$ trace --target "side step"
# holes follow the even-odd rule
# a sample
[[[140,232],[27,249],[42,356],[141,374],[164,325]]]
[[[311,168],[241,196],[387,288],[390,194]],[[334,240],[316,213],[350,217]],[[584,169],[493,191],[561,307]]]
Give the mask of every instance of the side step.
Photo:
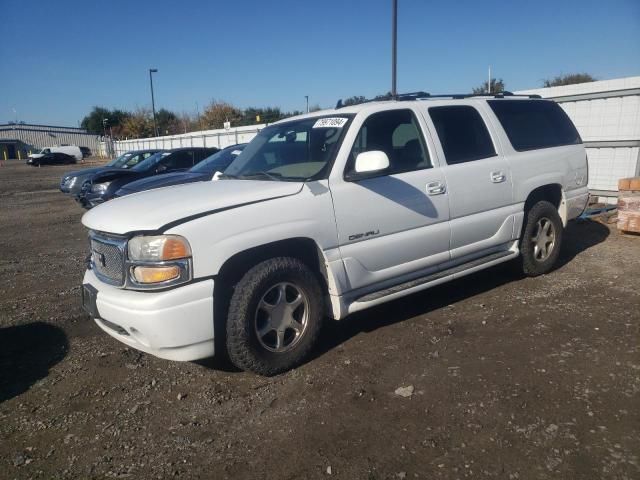
[[[392,286],[385,289],[370,293],[356,299],[348,308],[349,314],[383,302],[425,289],[432,285],[444,282],[444,279],[450,279],[456,275],[462,276],[476,271],[508,260],[517,256],[519,252],[509,250],[494,253],[438,272]]]

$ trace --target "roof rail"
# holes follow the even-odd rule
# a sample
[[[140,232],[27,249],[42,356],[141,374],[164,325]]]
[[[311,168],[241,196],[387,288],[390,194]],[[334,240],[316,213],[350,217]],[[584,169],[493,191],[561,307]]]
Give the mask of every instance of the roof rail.
[[[414,92],[399,94],[395,98],[380,98],[368,99],[360,103],[367,103],[377,101],[390,100],[403,101],[407,101],[436,98],[443,98],[462,99],[476,97],[490,97],[494,98],[517,97],[521,97],[535,99],[541,99],[542,97],[537,94],[517,94],[507,91],[492,93],[478,93],[456,94],[440,94],[432,95],[423,91],[417,91],[419,92]],[[345,106],[340,98],[337,103],[335,108],[339,109]]]

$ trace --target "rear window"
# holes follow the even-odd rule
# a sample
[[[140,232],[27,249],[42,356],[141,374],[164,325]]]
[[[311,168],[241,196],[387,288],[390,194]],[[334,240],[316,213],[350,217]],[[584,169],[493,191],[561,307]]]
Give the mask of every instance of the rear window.
[[[515,151],[522,151],[577,144],[581,143],[581,139],[575,127],[567,115],[557,103],[551,101],[533,100],[489,100],[488,102],[504,129]]]
[[[429,114],[434,124],[444,152],[446,161],[449,165],[467,162],[495,156],[496,154],[491,138],[484,122],[477,110],[469,106],[444,106],[429,108]]]

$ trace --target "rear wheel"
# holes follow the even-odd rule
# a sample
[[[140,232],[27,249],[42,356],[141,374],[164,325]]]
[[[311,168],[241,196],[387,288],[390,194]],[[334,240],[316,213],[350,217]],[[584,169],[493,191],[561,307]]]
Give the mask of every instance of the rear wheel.
[[[563,224],[555,206],[547,201],[539,201],[530,208],[525,217],[525,225],[520,245],[523,272],[529,276],[538,276],[549,272],[553,267],[559,255],[563,234]]]
[[[258,264],[247,272],[236,286],[231,297],[227,320],[227,351],[232,362],[239,368],[263,375],[274,375],[295,367],[305,360],[316,342],[324,315],[321,289],[315,274],[303,263],[296,258],[281,257],[267,260]]]

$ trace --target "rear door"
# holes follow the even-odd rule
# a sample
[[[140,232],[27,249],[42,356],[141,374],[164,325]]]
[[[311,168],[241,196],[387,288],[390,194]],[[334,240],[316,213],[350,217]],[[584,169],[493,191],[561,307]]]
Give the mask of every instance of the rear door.
[[[433,124],[446,165],[443,169],[449,194],[451,237],[451,258],[455,259],[471,254],[477,254],[502,246],[512,239],[515,212],[513,202],[512,181],[508,163],[502,154],[496,136],[491,133],[481,111],[471,104],[450,105],[429,107],[427,120]]]
[[[358,132],[352,143],[345,169],[330,177],[330,186],[333,199],[341,253],[351,289],[369,288],[373,290],[387,282],[397,283],[408,276],[426,273],[449,259],[449,203],[444,174],[432,155],[433,147],[422,122],[411,107],[374,112],[362,120],[356,119],[352,127]],[[364,175],[360,177],[354,171],[355,159],[360,152],[377,150],[386,153],[390,162],[389,168],[373,177]]]

